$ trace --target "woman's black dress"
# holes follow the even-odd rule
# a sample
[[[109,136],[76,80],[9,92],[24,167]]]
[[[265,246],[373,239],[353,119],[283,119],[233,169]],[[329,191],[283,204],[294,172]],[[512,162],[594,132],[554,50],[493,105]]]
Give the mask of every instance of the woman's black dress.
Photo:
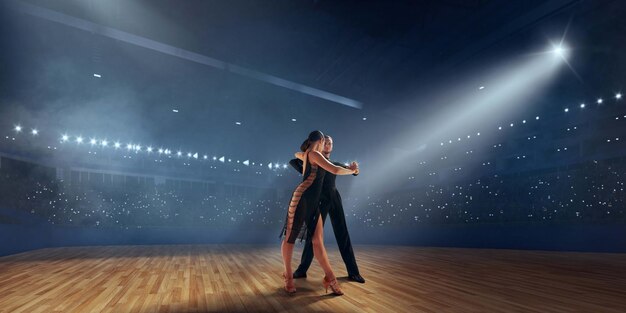
[[[293,193],[283,228],[281,233],[280,238],[286,237],[287,243],[294,243],[299,238],[301,242],[308,238],[312,238],[320,215],[320,197],[322,189],[323,180],[326,173],[324,169],[309,162],[309,157],[307,154],[307,165],[303,180],[297,187]]]

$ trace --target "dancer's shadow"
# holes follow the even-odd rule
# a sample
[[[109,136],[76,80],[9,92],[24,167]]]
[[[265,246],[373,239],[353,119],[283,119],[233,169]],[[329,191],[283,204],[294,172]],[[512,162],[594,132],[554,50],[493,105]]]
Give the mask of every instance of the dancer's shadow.
[[[233,308],[232,305],[227,306],[223,304],[219,304],[215,307],[210,309],[205,309],[201,308],[193,309],[187,308],[166,310],[167,312],[184,313],[233,312],[297,312],[319,301],[331,299],[337,296],[330,293],[326,294],[320,284],[319,288],[301,284],[301,286],[296,286],[297,290],[295,294],[289,294],[281,287],[275,288],[272,292],[268,293],[254,295],[250,294],[242,295],[237,295],[241,305],[245,308],[241,309]],[[277,300],[280,304],[277,306],[275,302]],[[151,309],[158,310],[157,306]]]

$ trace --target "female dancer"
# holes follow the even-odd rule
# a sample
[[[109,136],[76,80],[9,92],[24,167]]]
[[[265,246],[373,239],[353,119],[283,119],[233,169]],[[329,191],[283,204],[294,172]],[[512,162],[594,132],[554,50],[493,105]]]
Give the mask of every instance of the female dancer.
[[[284,289],[289,293],[295,293],[296,289],[294,285],[291,263],[295,241],[298,237],[301,242],[307,238],[312,238],[314,255],[325,273],[323,284],[327,291],[329,286],[335,295],[343,294],[330,265],[323,241],[323,226],[319,207],[320,197],[324,175],[327,171],[337,175],[349,175],[354,174],[357,168],[354,164],[349,168],[345,168],[332,164],[320,153],[324,146],[324,135],[319,131],[312,131],[303,145],[305,149],[303,164],[303,180],[293,193],[289,208],[281,235],[284,236],[281,246],[281,251],[285,268],[283,275],[285,285]]]

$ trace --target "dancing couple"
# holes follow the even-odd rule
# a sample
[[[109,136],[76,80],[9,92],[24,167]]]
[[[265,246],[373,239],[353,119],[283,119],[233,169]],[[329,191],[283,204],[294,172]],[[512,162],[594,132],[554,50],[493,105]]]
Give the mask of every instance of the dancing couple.
[[[297,159],[291,160],[290,164],[303,175],[303,180],[293,193],[281,235],[282,239],[281,250],[285,269],[283,276],[285,285],[284,289],[290,294],[296,291],[293,279],[306,277],[306,273],[314,255],[325,273],[323,284],[327,293],[329,286],[335,295],[343,294],[330,265],[323,241],[323,224],[328,213],[331,218],[332,224],[342,257],[346,265],[350,281],[365,282],[359,273],[347,230],[343,209],[340,196],[335,186],[336,175],[358,175],[359,171],[358,164],[354,161],[347,167],[340,163],[328,161],[333,147],[332,138],[319,131],[312,131],[301,147],[301,152],[295,154]],[[299,239],[306,242],[300,265],[296,272],[292,272],[291,262],[295,240]]]

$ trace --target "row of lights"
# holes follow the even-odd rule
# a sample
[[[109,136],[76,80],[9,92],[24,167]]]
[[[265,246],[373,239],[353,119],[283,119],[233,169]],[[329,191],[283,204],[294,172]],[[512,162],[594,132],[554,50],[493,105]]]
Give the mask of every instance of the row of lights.
[[[618,93],[614,96],[616,100],[620,100],[622,97],[622,93]],[[557,152],[563,151],[567,151],[567,147],[561,148],[557,148]],[[598,104],[602,104],[604,99],[600,98],[597,101]],[[527,157],[524,155],[522,156],[517,156],[517,159],[524,159]],[[500,144],[494,144],[494,148],[502,146]],[[442,160],[447,159],[447,156],[440,157]],[[537,115],[534,120],[538,120],[541,118]],[[614,141],[619,141],[619,137],[615,137]],[[581,104],[581,108],[585,108],[585,104]],[[510,123],[510,127],[514,127],[514,123]],[[471,149],[470,151],[466,151],[466,154],[472,153]],[[488,165],[491,163],[488,162],[481,165]],[[527,120],[522,120],[522,123],[525,124]],[[612,139],[607,139],[607,142],[610,143]],[[498,129],[501,130],[503,126],[499,126]],[[441,142],[440,145],[443,146],[445,142]],[[461,141],[460,136],[456,141]],[[575,125],[572,129],[578,129]],[[466,138],[472,138],[469,134]],[[536,139],[536,136],[532,136],[532,139]],[[571,130],[570,128],[567,128],[567,132]],[[434,173],[430,173],[427,175],[434,175]],[[449,140],[449,143],[452,143],[453,140]],[[565,112],[569,111],[566,107]],[[481,135],[478,131],[477,136]],[[528,140],[531,140],[531,137],[528,137]],[[457,168],[453,169],[457,172]],[[617,116],[616,119],[620,119]],[[623,117],[626,118],[626,116]]]
[[[617,93],[614,97],[616,100],[620,100],[622,99],[622,95],[621,93]],[[603,103],[605,101],[601,98],[598,98],[596,101],[597,104],[599,105]],[[581,110],[582,109],[586,107],[585,103],[581,103],[580,106]],[[565,113],[569,112],[569,108],[565,108],[564,111]]]
[[[622,99],[622,95],[621,93],[617,93],[614,97],[617,101]],[[599,98],[596,100],[597,104],[602,104],[604,99],[600,98]],[[580,108],[585,108],[585,104],[583,102],[580,106]],[[569,108],[565,108],[564,110],[566,113],[569,112]],[[526,124],[527,120],[522,120],[522,124]],[[514,123],[510,123],[509,125],[510,127],[514,127]],[[498,130],[502,130],[503,126],[498,126]],[[441,142],[439,146],[444,146],[445,142]],[[535,120],[539,120],[540,118],[541,117],[537,116],[536,115]],[[457,141],[461,141],[462,139],[463,138],[459,137],[458,136]],[[448,140],[448,143],[450,144],[454,141],[452,140]],[[476,136],[480,136],[480,132],[477,132]],[[468,140],[472,136],[468,135],[467,135]],[[483,86],[481,89],[484,88]]]
[[[136,153],[143,151],[144,147],[147,153],[151,153],[155,152],[161,155],[165,155],[171,158],[172,152],[171,150],[162,148],[156,149],[150,146],[142,147],[141,145],[128,143],[125,148],[129,151],[133,151]],[[111,146],[119,150],[123,145],[117,141],[112,143],[107,140],[98,140],[92,137],[89,141],[90,146],[96,146],[107,147]],[[288,168],[287,164],[280,164],[277,162],[267,164],[268,169]],[[228,162],[232,162],[232,159],[227,159],[223,156],[219,158],[213,155],[212,160],[215,161],[219,161],[223,163]],[[81,136],[76,136],[74,140],[76,144],[81,144],[85,142],[85,138]],[[61,143],[65,143],[70,141],[70,136],[64,133],[61,137]],[[189,152],[185,155],[189,158],[199,159],[200,157],[198,153],[193,153]],[[256,165],[256,163],[248,160],[242,162],[236,159],[236,163],[241,163],[247,166],[252,165]],[[21,125],[14,125],[14,131],[20,133],[24,130]],[[40,132],[36,129],[32,129],[30,134],[37,136]],[[174,154],[178,157],[183,157],[183,151],[178,151]],[[209,159],[208,155],[203,155],[201,159],[206,160]],[[259,163],[258,166],[263,166],[263,163]]]

